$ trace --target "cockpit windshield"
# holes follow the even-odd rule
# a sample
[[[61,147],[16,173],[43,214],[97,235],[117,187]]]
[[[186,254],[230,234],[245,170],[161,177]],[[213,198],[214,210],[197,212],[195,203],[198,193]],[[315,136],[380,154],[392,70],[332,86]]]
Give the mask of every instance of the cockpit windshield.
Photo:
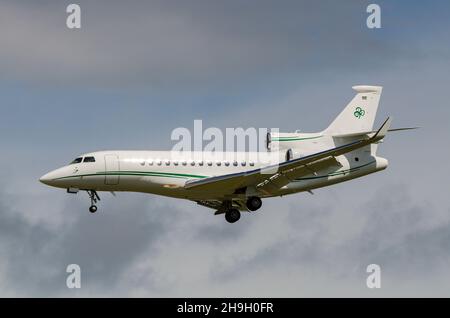
[[[88,156],[86,157],[85,157],[83,162],[95,162],[95,158],[91,156],[90,157]]]
[[[81,157],[79,157],[75,159],[71,162],[69,163],[72,164],[81,163],[83,158]]]

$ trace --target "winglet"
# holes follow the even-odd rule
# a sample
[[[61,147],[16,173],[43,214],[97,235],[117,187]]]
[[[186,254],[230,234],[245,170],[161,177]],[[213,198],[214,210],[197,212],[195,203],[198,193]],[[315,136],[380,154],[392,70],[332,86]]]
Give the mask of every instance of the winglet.
[[[375,135],[371,137],[372,140],[377,141],[383,139],[386,135],[389,130],[390,126],[392,122],[392,117],[388,117],[379,129],[375,134]]]

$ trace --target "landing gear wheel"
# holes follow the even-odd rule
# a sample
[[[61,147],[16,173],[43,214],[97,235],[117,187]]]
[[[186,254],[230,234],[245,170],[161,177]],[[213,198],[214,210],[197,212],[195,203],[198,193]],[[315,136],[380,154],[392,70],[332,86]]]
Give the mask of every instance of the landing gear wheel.
[[[99,200],[100,202],[100,198],[95,190],[86,190],[89,196],[91,201],[91,205],[89,209],[89,210],[91,213],[95,213],[97,210],[97,206],[95,205]]]
[[[255,211],[259,209],[262,205],[262,200],[258,197],[249,197],[246,203],[247,208],[251,211]]]
[[[230,223],[234,223],[238,221],[240,218],[241,214],[240,214],[239,210],[235,209],[230,209],[225,213],[225,217],[226,221]]]

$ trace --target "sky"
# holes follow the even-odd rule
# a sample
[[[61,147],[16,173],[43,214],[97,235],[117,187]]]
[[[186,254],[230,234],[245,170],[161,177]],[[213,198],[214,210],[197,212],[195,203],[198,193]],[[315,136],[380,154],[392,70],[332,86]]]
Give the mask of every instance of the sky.
[[[366,6],[373,1],[278,1],[260,0],[236,1],[77,1],[81,8],[81,30],[66,28],[66,1],[0,1],[0,165],[0,297],[288,297],[450,297],[450,198],[448,194],[450,115],[446,93],[450,79],[450,4],[443,1],[377,1],[381,8],[381,29],[366,28]],[[98,213],[88,213],[89,200],[85,192],[72,195],[39,183],[39,176],[67,163],[81,153],[106,149],[170,149],[174,143],[169,136],[176,127],[193,128],[194,119],[203,119],[203,127],[256,127],[313,132],[323,130],[354,96],[351,86],[359,84],[382,85],[383,89],[376,125],[393,115],[395,127],[420,126],[419,130],[389,134],[377,152],[391,163],[386,171],[309,193],[264,200],[262,209],[231,225],[208,209],[187,201],[134,193],[102,194]],[[373,262],[381,266],[381,289],[366,288],[366,267]],[[81,289],[66,288],[66,266],[73,263],[81,266]]]

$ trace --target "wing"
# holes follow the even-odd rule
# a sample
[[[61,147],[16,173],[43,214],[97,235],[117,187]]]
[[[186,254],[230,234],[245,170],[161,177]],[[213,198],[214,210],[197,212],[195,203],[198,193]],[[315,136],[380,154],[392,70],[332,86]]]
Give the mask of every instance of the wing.
[[[373,136],[364,138],[347,144],[309,155],[299,158],[283,162],[278,164],[243,172],[219,176],[198,180],[187,181],[184,188],[199,191],[218,192],[226,194],[234,193],[238,189],[253,185],[262,191],[269,191],[283,186],[306,171],[310,172],[321,167],[337,163],[335,157],[363,147],[376,142],[384,138],[393,119],[388,117],[377,132]]]

